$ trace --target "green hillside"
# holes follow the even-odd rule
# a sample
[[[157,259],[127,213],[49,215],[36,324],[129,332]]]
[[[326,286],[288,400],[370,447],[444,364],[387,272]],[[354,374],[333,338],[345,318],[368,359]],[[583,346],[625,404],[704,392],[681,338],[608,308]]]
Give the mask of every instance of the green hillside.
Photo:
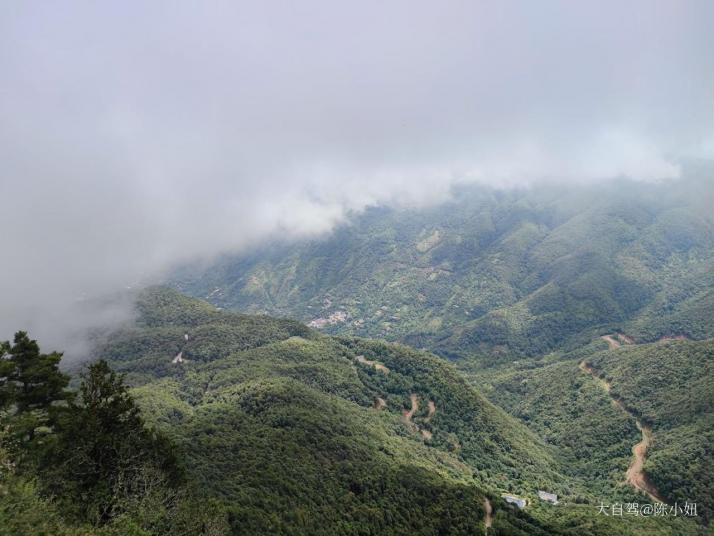
[[[523,426],[480,396],[448,365],[433,356],[404,347],[356,339],[335,339],[309,330],[295,322],[220,312],[166,289],[155,289],[140,298],[138,326],[113,335],[99,352],[135,384],[134,393],[148,416],[174,439],[184,453],[192,479],[229,506],[233,525],[251,533],[319,533],[326,530],[353,534],[367,529],[386,534],[410,531],[429,534],[445,523],[456,533],[470,533],[483,517],[483,493],[505,491],[532,495],[537,487],[567,491],[551,451]],[[410,395],[415,395],[419,407],[408,420],[402,413],[411,407]],[[183,363],[171,363],[180,350]],[[429,401],[436,408],[429,417]]]
[[[588,475],[591,489],[606,493],[633,494],[632,488],[625,484],[625,475],[632,458],[632,447],[643,438],[635,423],[636,417],[651,429],[651,444],[647,449],[643,469],[651,483],[669,504],[698,503],[698,517],[706,523],[711,517],[714,485],[711,450],[714,408],[714,344],[711,339],[702,341],[668,340],[645,344],[623,344],[607,351],[603,340],[568,354],[484,368],[479,360],[460,362],[460,368],[490,400],[520,419],[549,444],[554,445],[567,462],[566,469],[580,475]],[[597,376],[610,384],[610,392],[583,370],[581,363],[591,366]],[[613,404],[613,399],[620,401],[628,412]]]
[[[159,378],[189,379],[194,384],[204,375],[212,390],[201,394],[201,402],[216,388],[276,377],[298,380],[312,388],[369,407],[378,396],[388,403],[384,413],[401,413],[401,409],[410,409],[410,394],[416,394],[421,402],[414,419],[428,413],[426,399],[439,403],[432,422],[437,422],[451,413],[473,411],[473,419],[481,419],[479,426],[486,427],[489,420],[505,419],[508,424],[515,422],[467,385],[453,367],[432,355],[403,346],[355,338],[337,338],[323,335],[294,321],[219,311],[204,302],[186,297],[166,288],[155,288],[141,294],[138,303],[139,317],[134,327],[116,332],[96,352],[109,360],[136,385]],[[180,350],[184,361],[180,367],[172,359]],[[493,437],[496,442],[506,441],[499,437]],[[172,311],[165,314],[156,311]]]
[[[622,181],[591,187],[544,187],[506,192],[473,187],[456,191],[455,200],[428,209],[370,209],[330,235],[304,243],[268,246],[237,257],[227,257],[205,270],[184,268],[173,279],[175,287],[225,308],[295,317],[327,332],[397,340],[449,355],[487,354],[513,356],[535,356],[563,347],[574,348],[599,334],[628,328],[636,338],[649,342],[662,336],[682,334],[695,338],[712,337],[714,253],[714,223],[710,209],[714,194],[709,183],[693,180],[645,186]]]
[[[288,316],[302,320],[321,332],[345,337],[362,336],[402,342],[450,358],[475,389],[522,424],[547,456],[536,455],[561,476],[549,486],[572,501],[587,503],[601,499],[643,502],[649,500],[626,482],[633,462],[633,448],[643,440],[635,419],[652,428],[642,473],[669,503],[698,502],[700,521],[708,522],[712,512],[711,437],[712,372],[707,340],[714,338],[714,222],[711,211],[714,191],[710,182],[690,178],[675,182],[644,185],[620,181],[588,186],[497,191],[473,186],[457,191],[452,202],[420,209],[371,209],[328,236],[297,244],[272,244],[240,256],[226,257],[207,269],[184,268],[174,276],[172,285],[224,308]],[[531,479],[521,468],[507,475],[511,492]],[[610,384],[610,392],[579,365],[585,361]],[[437,431],[429,444],[449,450],[445,436]],[[486,486],[495,486],[491,475],[474,466]],[[621,349],[608,351],[607,333]],[[627,413],[613,403],[613,396],[626,405]],[[687,416],[673,412],[673,407],[686,407]],[[637,394],[630,401],[622,390]],[[702,342],[660,342],[686,339]],[[408,407],[405,392],[400,406]]]
[[[695,534],[699,529],[686,520],[632,518],[618,523],[597,513],[598,501],[636,501],[637,496],[631,489],[611,483],[612,472],[624,470],[625,456],[606,462],[605,469],[571,465],[575,455],[556,441],[542,441],[537,434],[478,394],[453,367],[437,357],[404,346],[349,337],[328,337],[294,322],[219,311],[172,291],[156,288],[140,296],[137,325],[114,334],[99,351],[135,385],[134,394],[149,419],[167,433],[178,446],[192,481],[226,507],[233,530],[246,533],[429,534],[483,533],[484,497],[488,497],[493,509],[493,534],[644,534]],[[540,488],[555,492],[567,506],[554,508],[540,503],[535,492]],[[501,501],[504,492],[528,498],[532,506],[522,511]],[[631,427],[623,422],[621,451],[632,438]],[[171,362],[181,351],[182,363]]]
[[[672,502],[696,501],[700,504],[702,517],[711,519],[714,508],[714,452],[711,447],[714,442],[714,340],[690,341],[673,340],[650,344],[624,346],[618,349],[593,355],[588,361],[598,373],[612,383],[612,395],[620,399],[652,428],[654,440],[648,454],[644,469],[658,490]]]
[[[90,367],[92,378],[115,396],[98,397],[82,376],[80,404],[58,390],[55,395],[70,402],[49,405],[46,414],[3,409],[0,448],[0,534],[353,534],[660,535],[664,536],[705,534],[705,527],[686,517],[606,516],[598,512],[598,505],[644,501],[620,476],[627,466],[627,448],[636,440],[631,421],[615,412],[592,378],[577,369],[572,358],[562,362],[525,361],[524,376],[505,370],[476,368],[465,375],[439,357],[398,344],[322,334],[293,321],[225,312],[166,288],[152,288],[138,295],[136,322],[106,337],[95,352],[124,374],[149,429],[144,427],[127,394],[102,361]],[[90,484],[76,466],[77,461],[103,464],[115,457],[113,445],[119,445],[129,458],[106,474],[115,482],[109,486],[101,476]],[[675,493],[701,492],[705,479],[692,488],[689,471]],[[489,402],[465,379],[469,376],[516,418]],[[16,429],[32,430],[25,455],[18,448]],[[504,502],[505,493],[528,499],[524,510]],[[551,505],[538,498],[538,489],[558,494],[559,504]],[[704,381],[691,400],[699,400],[709,387]],[[594,366],[606,353],[589,354]],[[43,358],[57,365],[58,353]],[[1,393],[15,393],[11,382]],[[159,466],[168,476],[156,478]],[[665,349],[680,343],[661,343]],[[691,422],[701,430],[706,423]]]
[[[608,395],[579,370],[577,362],[565,361],[552,363],[527,363],[494,369],[471,371],[464,367],[466,374],[476,378],[475,382],[492,401],[520,419],[548,443],[556,447],[564,462],[565,470],[574,475],[585,476],[588,480],[590,490],[599,495],[620,497],[624,501],[634,500],[632,488],[623,485],[624,475],[630,460],[632,447],[640,438],[634,421],[611,404]]]

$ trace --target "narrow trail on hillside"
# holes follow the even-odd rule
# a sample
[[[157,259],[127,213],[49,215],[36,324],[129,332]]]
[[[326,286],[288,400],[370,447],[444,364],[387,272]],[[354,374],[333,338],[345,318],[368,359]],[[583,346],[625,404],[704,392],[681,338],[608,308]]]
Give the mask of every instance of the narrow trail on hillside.
[[[417,393],[412,393],[410,396],[410,404],[411,406],[409,410],[405,409],[402,410],[402,419],[405,424],[409,426],[412,431],[419,432],[423,439],[428,441],[432,439],[433,433],[429,430],[422,428],[414,422],[413,423],[412,418],[419,408],[419,403]],[[428,401],[429,414],[425,421],[428,422],[436,410],[436,408],[433,401]]]
[[[651,444],[652,436],[651,428],[643,424],[632,411],[630,411],[620,399],[614,397],[611,393],[611,387],[610,383],[600,377],[592,367],[583,360],[578,366],[581,370],[591,375],[595,380],[608,394],[611,398],[614,404],[622,411],[635,420],[636,425],[642,436],[642,440],[632,447],[633,458],[626,472],[626,481],[635,488],[644,492],[651,499],[656,502],[666,503],[666,502],[659,494],[655,487],[649,480],[643,468],[647,450]]]
[[[436,407],[434,402],[432,401],[434,400],[429,400],[427,405],[428,407],[428,413],[425,419],[424,418],[424,422],[430,422],[436,411]]]
[[[411,410],[403,410],[403,417],[406,423],[413,424],[411,421],[413,415],[418,409],[418,396],[413,392],[410,396],[411,406]]]
[[[188,360],[183,358],[183,353],[185,349],[187,342],[189,341],[189,337],[188,333],[185,333],[183,339],[183,343],[180,348],[180,350],[176,356],[172,359],[171,364],[181,364]]]
[[[360,363],[372,367],[381,372],[388,375],[390,371],[388,367],[379,362],[366,359],[363,355],[359,355],[354,358]]]
[[[484,523],[485,529],[483,534],[488,534],[489,530],[488,529],[492,527],[492,510],[493,512],[492,506],[488,498],[484,498],[484,502],[483,504],[485,512]]]
[[[621,346],[620,342],[615,339],[612,335],[605,335],[601,337],[601,338],[607,342],[610,350],[616,349],[620,347]]]
[[[623,345],[631,345],[635,344],[635,340],[631,337],[625,334],[620,332],[615,333],[601,336],[601,339],[607,342],[610,351],[619,348]]]

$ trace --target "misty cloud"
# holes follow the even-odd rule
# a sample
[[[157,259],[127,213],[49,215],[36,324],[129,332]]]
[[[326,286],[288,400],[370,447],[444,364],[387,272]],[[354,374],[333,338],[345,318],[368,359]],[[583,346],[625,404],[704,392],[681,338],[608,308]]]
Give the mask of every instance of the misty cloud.
[[[323,233],[367,206],[381,204],[422,204],[448,198],[452,185],[469,182],[506,185],[554,181],[592,181],[621,176],[647,181],[678,177],[680,157],[714,157],[714,38],[708,26],[714,15],[711,2],[538,2],[506,3],[362,2],[350,4],[326,2],[237,2],[7,3],[0,7],[0,223],[3,258],[0,285],[0,339],[23,327],[54,341],[78,328],[122,317],[121,311],[81,313],[88,299],[157,278],[174,264],[241,248],[272,237],[299,237]]]

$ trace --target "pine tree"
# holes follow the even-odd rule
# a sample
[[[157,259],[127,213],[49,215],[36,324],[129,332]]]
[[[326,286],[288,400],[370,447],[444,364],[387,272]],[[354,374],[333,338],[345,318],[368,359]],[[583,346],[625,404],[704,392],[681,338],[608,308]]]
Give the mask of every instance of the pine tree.
[[[10,347],[9,342],[4,342],[0,341],[0,410],[4,408],[12,402],[13,396],[9,384],[11,375],[14,369],[14,363],[8,355]]]
[[[69,377],[59,371],[59,364],[63,353],[55,352],[48,354],[41,354],[36,340],[31,340],[26,332],[21,331],[15,334],[13,346],[9,349],[10,359],[14,366],[9,378],[15,389],[14,398],[19,413],[35,409],[48,409],[55,401],[66,400],[68,395],[65,391],[69,381]]]
[[[9,424],[15,435],[29,441],[34,439],[36,428],[53,425],[55,414],[53,410],[57,402],[66,401],[72,396],[66,390],[70,378],[58,370],[62,354],[57,352],[42,354],[36,341],[29,338],[27,332],[19,331],[15,335],[13,344],[3,343],[0,352],[0,402],[3,406],[14,405]]]
[[[58,422],[54,439],[41,464],[41,472],[50,494],[58,497],[76,517],[97,524],[104,524],[121,510],[121,504],[135,501],[148,493],[151,487],[171,488],[176,486],[181,478],[171,445],[164,437],[147,429],[138,408],[129,393],[122,376],[118,375],[102,360],[90,365],[82,377],[79,401],[71,403]]]

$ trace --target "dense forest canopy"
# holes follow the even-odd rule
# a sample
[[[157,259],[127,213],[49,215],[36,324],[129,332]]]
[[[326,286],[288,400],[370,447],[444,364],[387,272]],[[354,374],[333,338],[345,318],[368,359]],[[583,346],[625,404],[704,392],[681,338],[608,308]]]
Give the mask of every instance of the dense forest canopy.
[[[690,518],[614,518],[598,515],[597,504],[645,502],[635,490],[621,483],[638,430],[577,367],[579,356],[566,356],[542,367],[459,370],[438,357],[400,345],[351,337],[331,337],[293,321],[225,312],[165,288],[153,288],[139,295],[136,322],[101,341],[95,353],[105,358],[86,367],[75,389],[67,389],[67,378],[57,367],[60,354],[42,354],[25,333],[3,347],[3,420],[2,455],[9,468],[0,482],[5,492],[0,515],[11,533],[32,522],[55,533],[158,534],[170,533],[381,534],[424,533],[483,534],[488,503],[490,530],[497,534],[700,534],[704,528]],[[43,363],[32,382],[38,393],[54,393],[31,408],[16,403],[21,384],[15,371],[19,363]],[[676,490],[661,486],[669,498],[700,496],[702,508],[708,499],[701,480],[679,470]],[[662,461],[677,444],[664,444],[652,453],[652,474],[656,482],[673,478],[671,462],[661,474]],[[690,352],[675,341],[657,347],[664,357],[671,349],[686,357]],[[537,495],[542,490],[559,495],[559,506],[547,505]],[[503,501],[507,494],[527,499],[525,510]],[[595,341],[587,359],[597,366],[602,347]],[[469,378],[508,413],[481,396]],[[51,513],[37,520],[37,504]],[[703,401],[704,393],[693,393],[691,399]],[[587,444],[593,459],[581,456]],[[673,404],[680,396],[672,386]],[[576,405],[569,397],[579,391]]]
[[[480,354],[495,356],[538,356],[562,348],[574,348],[610,331],[624,331],[640,342],[678,335],[699,339],[714,336],[711,319],[714,314],[714,223],[711,210],[714,188],[702,177],[655,185],[618,181],[592,186],[558,186],[504,191],[481,187],[465,187],[455,193],[453,201],[424,209],[372,209],[327,237],[312,241],[256,248],[252,253],[226,257],[207,268],[180,270],[172,280],[175,287],[223,307],[297,318],[328,332],[399,340],[453,357]]]

